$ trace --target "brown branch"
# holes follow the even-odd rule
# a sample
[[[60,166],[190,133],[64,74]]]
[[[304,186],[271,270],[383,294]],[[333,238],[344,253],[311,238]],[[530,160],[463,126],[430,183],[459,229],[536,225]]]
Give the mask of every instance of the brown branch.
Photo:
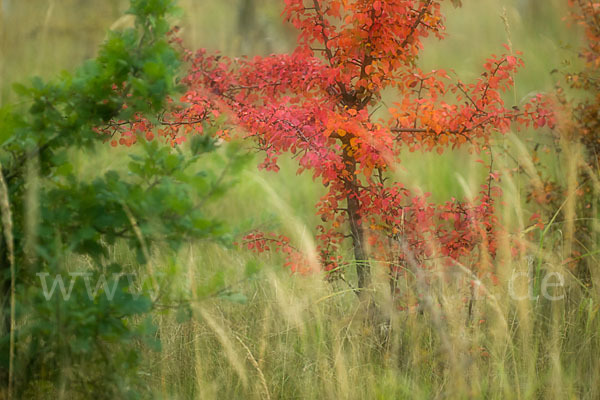
[[[450,135],[456,135],[464,137],[468,142],[473,143],[470,137],[465,134],[481,126],[483,122],[469,129],[464,128],[459,131],[443,131],[439,133],[439,135],[443,134]],[[436,132],[432,129],[420,128],[403,128],[399,127],[397,128],[391,128],[391,131],[397,133],[429,133]]]
[[[411,39],[415,33],[418,27],[422,22],[422,20],[432,3],[432,0],[428,0],[421,10],[420,11],[408,34],[405,38],[400,44],[400,48],[404,48],[408,43]]]
[[[330,38],[326,35],[325,30],[326,26],[325,19],[318,0],[313,0],[314,10],[316,14],[319,21],[318,25],[322,27],[321,32],[324,43],[325,50],[324,51],[331,67],[335,66],[333,61],[334,57],[332,50],[329,46]],[[342,93],[344,99],[347,95],[347,91],[345,87],[342,82],[336,81],[336,83]]]

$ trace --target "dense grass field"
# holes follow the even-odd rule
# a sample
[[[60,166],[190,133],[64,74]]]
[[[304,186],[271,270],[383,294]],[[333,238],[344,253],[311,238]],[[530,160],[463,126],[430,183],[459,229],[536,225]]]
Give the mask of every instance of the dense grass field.
[[[509,233],[521,237],[527,249],[515,258],[508,239],[499,245],[498,256],[493,263],[498,282],[479,281],[468,267],[447,273],[443,263],[434,263],[426,280],[426,290],[408,279],[403,289],[406,307],[399,311],[390,297],[385,265],[373,264],[373,294],[383,315],[375,318],[342,280],[329,282],[323,274],[291,275],[279,253],[254,253],[203,242],[191,243],[178,253],[175,263],[158,249],[153,254],[150,271],[174,293],[192,293],[191,318],[183,318],[168,307],[156,307],[152,314],[161,344],[158,350],[139,344],[138,351],[143,360],[140,372],[150,397],[168,399],[600,399],[600,240],[583,255],[594,268],[589,282],[582,282],[566,262],[574,240],[571,230],[579,212],[568,190],[557,202],[562,209],[551,211],[544,230],[532,230],[530,218],[538,207],[528,199],[527,191],[543,177],[550,177],[571,189],[578,186],[576,172],[582,149],[577,144],[562,140],[559,152],[554,151],[552,133],[545,129],[511,133],[493,138],[495,168],[506,172],[501,183],[504,195],[496,213]],[[582,33],[565,21],[567,2],[558,0],[464,0],[461,8],[446,7],[448,39],[440,42],[430,37],[419,63],[424,70],[446,68],[465,81],[475,78],[488,54],[502,51],[502,43],[522,52],[526,67],[515,77],[515,89],[505,96],[515,104],[537,93],[551,93],[559,77],[551,70],[578,65],[577,52]],[[122,0],[0,0],[0,106],[16,100],[10,85],[36,74],[48,79],[94,55],[108,28],[119,29],[131,22],[121,16],[128,4]],[[283,158],[278,174],[256,169],[262,158],[258,153],[242,174],[240,181],[220,202],[210,205],[210,212],[235,226],[239,234],[254,228],[284,233],[309,255],[315,246],[315,206],[325,189],[308,174],[296,175],[296,160]],[[217,49],[228,55],[284,52],[294,48],[295,30],[281,23],[282,2],[274,0],[179,0],[182,12],[179,22],[186,47]],[[472,167],[481,156],[464,150],[443,154],[406,153],[394,173],[415,192],[431,192],[433,200],[441,202],[453,197],[468,198],[478,191],[486,170]],[[83,177],[111,169],[126,167],[131,149],[98,145],[94,150],[70,154],[77,174]],[[546,273],[559,273],[564,285],[550,290],[560,301],[533,301],[513,293],[528,293],[527,279],[514,280],[515,273],[526,277],[538,263]],[[195,288],[220,274],[235,293],[236,298],[206,297],[195,293]],[[43,381],[33,381],[26,394],[31,398],[75,398],[68,388],[53,393]],[[125,244],[116,243],[109,256],[134,268],[136,261]],[[248,278],[244,271],[249,262],[257,264],[260,272]],[[592,207],[598,208],[600,188],[597,177]],[[553,150],[546,154],[533,152],[536,142]],[[345,259],[351,259],[350,248],[339,249]],[[597,218],[592,224],[598,239],[600,223]],[[466,282],[473,280],[481,284],[472,291]],[[351,281],[355,272],[349,267],[345,273]],[[72,259],[74,268],[86,260]],[[412,307],[418,301],[428,306]]]

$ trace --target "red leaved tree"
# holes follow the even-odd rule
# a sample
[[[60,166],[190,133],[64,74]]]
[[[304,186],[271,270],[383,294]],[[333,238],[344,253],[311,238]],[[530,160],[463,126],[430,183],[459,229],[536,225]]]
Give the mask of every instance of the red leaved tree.
[[[544,126],[552,118],[540,97],[522,106],[505,107],[501,94],[513,85],[512,75],[524,64],[517,54],[492,55],[485,63],[480,78],[469,84],[452,78],[444,70],[424,71],[416,65],[425,38],[432,34],[441,40],[445,35],[440,0],[285,0],[284,17],[299,30],[297,48],[291,53],[262,57],[234,59],[209,54],[203,50],[185,53],[191,68],[184,82],[189,88],[181,100],[187,104],[171,115],[172,123],[164,133],[177,139],[182,124],[193,130],[197,121],[219,112],[227,112],[233,125],[243,128],[247,140],[253,140],[266,156],[261,167],[277,172],[278,156],[285,152],[292,154],[299,164],[300,172],[309,170],[328,190],[316,207],[323,224],[317,227],[322,267],[335,272],[339,266],[339,246],[346,238],[350,238],[356,265],[358,293],[370,284],[370,259],[382,258],[390,267],[390,272],[395,275],[408,264],[420,264],[435,256],[451,261],[473,256],[475,247],[483,245],[488,255],[495,253],[493,199],[495,190],[491,182],[498,176],[491,170],[480,196],[472,202],[450,201],[441,205],[431,204],[424,195],[413,195],[390,173],[398,163],[400,150],[441,152],[467,145],[480,151],[495,132],[505,132],[515,125]],[[384,89],[395,94],[397,100],[384,118],[374,118],[374,112],[381,106]],[[260,250],[265,248],[267,236],[253,234],[249,245]],[[292,253],[283,239],[277,238],[274,242],[285,245],[286,253]]]

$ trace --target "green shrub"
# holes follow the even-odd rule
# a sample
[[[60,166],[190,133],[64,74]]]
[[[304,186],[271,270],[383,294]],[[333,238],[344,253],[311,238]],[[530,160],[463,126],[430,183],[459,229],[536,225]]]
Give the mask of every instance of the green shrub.
[[[15,85],[24,102],[0,109],[0,154],[1,172],[6,184],[2,194],[3,231],[0,243],[2,306],[0,373],[4,392],[10,397],[52,398],[61,393],[69,398],[135,398],[147,395],[140,384],[139,355],[134,344],[160,348],[150,313],[158,301],[169,297],[166,287],[151,274],[143,274],[158,252],[171,259],[183,245],[193,240],[204,239],[227,244],[231,239],[226,225],[206,211],[206,204],[221,196],[233,183],[248,157],[233,145],[221,152],[210,134],[216,129],[214,125],[205,125],[205,135],[193,138],[188,146],[173,146],[159,139],[140,138],[129,156],[127,171],[113,170],[90,177],[80,177],[70,155],[85,148],[89,155],[110,139],[98,129],[113,121],[129,121],[141,115],[153,119],[168,107],[165,99],[177,90],[176,75],[180,57],[169,41],[167,15],[175,10],[172,0],[132,0],[129,12],[137,17],[136,27],[120,32],[111,32],[95,60],[88,61],[73,74],[65,73],[50,83],[35,77],[30,86]],[[133,267],[113,259],[109,250],[120,243],[127,247],[137,260]],[[219,281],[206,291],[218,290]]]

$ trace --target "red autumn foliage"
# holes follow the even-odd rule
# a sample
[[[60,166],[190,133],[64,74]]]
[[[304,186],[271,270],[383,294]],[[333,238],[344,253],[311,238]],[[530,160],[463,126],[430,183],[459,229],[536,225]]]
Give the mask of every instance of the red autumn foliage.
[[[431,35],[443,40],[445,33],[440,0],[286,0],[283,16],[299,30],[297,47],[292,53],[250,58],[229,58],[201,51],[184,53],[190,69],[183,82],[189,88],[180,100],[185,104],[166,118],[159,133],[175,140],[182,140],[181,127],[187,132],[199,129],[198,121],[208,118],[217,110],[229,114],[231,124],[244,130],[246,140],[253,140],[265,156],[262,168],[277,171],[278,156],[286,152],[298,159],[299,173],[308,171],[328,189],[317,205],[317,212],[324,223],[317,228],[321,261],[326,270],[339,270],[339,246],[349,237],[357,266],[358,288],[365,288],[369,282],[369,259],[382,259],[394,270],[410,264],[424,264],[428,259],[441,257],[449,263],[470,259],[471,266],[479,261],[472,250],[482,246],[492,257],[495,252],[495,230],[498,225],[494,212],[494,198],[499,190],[492,184],[498,177],[491,167],[478,197],[466,203],[455,199],[440,205],[433,204],[423,195],[413,194],[399,182],[392,181],[401,150],[441,153],[466,145],[475,151],[484,151],[491,136],[521,126],[539,127],[553,123],[553,116],[543,98],[537,97],[524,105],[506,106],[501,94],[513,86],[513,76],[524,62],[506,46],[506,53],[491,56],[485,61],[480,77],[472,83],[462,82],[443,70],[423,71],[416,64],[423,47],[423,39]],[[397,99],[384,118],[373,114],[381,104],[383,91],[394,92]],[[249,246],[260,251],[268,247],[265,236],[247,237]],[[290,259],[292,270],[303,270],[293,263],[303,260],[294,256]],[[278,239],[271,243],[287,248],[287,241]]]
[[[303,274],[314,272],[309,261],[308,262],[302,252],[290,244],[290,239],[283,235],[254,231],[243,236],[243,243],[247,249],[260,253],[271,251],[280,252],[285,255],[286,261],[285,266],[290,268],[291,272],[297,272]]]

